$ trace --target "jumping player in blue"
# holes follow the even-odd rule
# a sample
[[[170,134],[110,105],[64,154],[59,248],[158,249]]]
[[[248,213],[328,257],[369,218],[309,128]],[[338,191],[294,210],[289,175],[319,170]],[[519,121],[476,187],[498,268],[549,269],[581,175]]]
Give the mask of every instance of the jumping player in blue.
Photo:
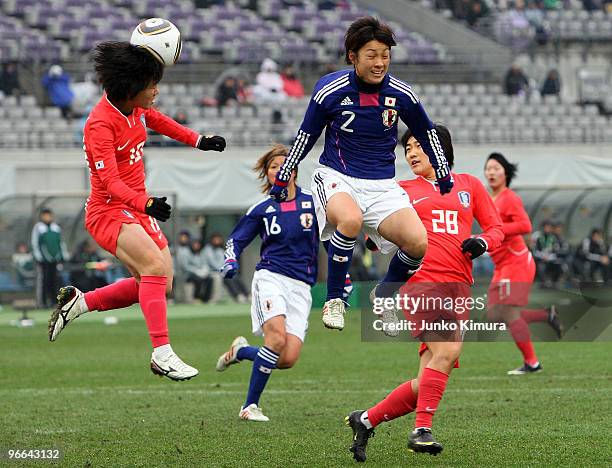
[[[439,190],[443,194],[452,191],[453,179],[435,128],[409,85],[387,73],[390,62],[391,47],[396,45],[392,30],[372,17],[363,17],[352,23],[345,36],[346,62],[353,65],[354,69],[334,72],[323,77],[316,84],[306,114],[287,158],[276,177],[269,194],[277,201],[286,200],[292,171],[308,153],[325,127],[325,146],[319,160],[321,166],[313,172],[312,186],[317,218],[322,241],[329,241],[328,260],[327,299],[323,309],[322,319],[325,327],[342,330],[344,326],[345,303],[342,298],[345,277],[350,265],[356,238],[362,228],[380,249],[382,237],[399,248],[393,258],[386,275],[375,291],[376,296],[388,297],[420,267],[427,245],[427,234],[407,195],[394,180],[398,116],[406,123],[426,153],[435,171]],[[383,254],[391,251],[387,242],[382,248]]]
[[[293,367],[299,357],[307,329],[312,300],[310,290],[317,277],[317,260],[319,245],[319,236],[312,195],[295,184],[297,170],[294,169],[287,185],[288,195],[285,201],[278,203],[268,197],[252,206],[236,225],[226,244],[225,261],[222,272],[225,278],[232,278],[238,270],[240,254],[258,234],[262,239],[261,260],[257,265],[252,284],[252,330],[255,335],[264,335],[264,347],[250,346],[244,336],[235,338],[228,351],[219,357],[216,369],[222,371],[243,360],[254,361],[246,401],[238,414],[241,419],[253,421],[269,421],[259,406],[260,397],[273,369],[287,369]],[[263,182],[264,193],[268,192],[289,151],[283,145],[276,145],[259,159],[254,168]]]

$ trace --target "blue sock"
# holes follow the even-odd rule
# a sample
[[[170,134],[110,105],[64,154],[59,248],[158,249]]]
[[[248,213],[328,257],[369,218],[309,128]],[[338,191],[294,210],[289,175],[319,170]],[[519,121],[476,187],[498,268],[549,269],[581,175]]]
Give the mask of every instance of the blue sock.
[[[254,403],[258,405],[261,394],[263,391],[272,371],[276,366],[279,356],[279,355],[265,346],[260,348],[253,362],[252,372],[246,401],[244,407]]]
[[[376,297],[391,297],[394,293],[403,284],[413,275],[417,272],[424,258],[415,258],[399,249],[390,262],[387,272],[381,283],[377,286],[376,293]]]
[[[328,267],[327,290],[327,296],[326,301],[337,298],[342,299],[346,280],[346,276],[350,266],[356,239],[344,235],[337,230],[333,234],[328,247]]]
[[[237,353],[236,356],[239,362],[240,361],[245,360],[254,361],[260,348],[259,347],[251,346],[247,346],[240,348]]]

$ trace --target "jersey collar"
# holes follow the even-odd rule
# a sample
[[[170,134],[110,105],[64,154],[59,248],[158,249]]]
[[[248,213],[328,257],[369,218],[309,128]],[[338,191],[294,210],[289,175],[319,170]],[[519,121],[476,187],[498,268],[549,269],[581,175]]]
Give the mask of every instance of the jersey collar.
[[[129,128],[132,128],[133,125],[135,125],[134,117],[134,111],[128,116],[127,116],[123,113],[115,106],[112,103],[108,98],[107,94],[105,92],[103,96],[103,97],[109,107],[114,110],[118,114],[125,118]],[[130,117],[132,117],[132,120],[130,120]]]
[[[349,74],[349,80],[353,88],[357,90],[358,92],[368,94],[372,94],[379,93],[383,88],[387,86],[390,78],[388,72],[385,76],[380,84],[374,85],[366,83],[359,78],[356,74],[354,68]]]

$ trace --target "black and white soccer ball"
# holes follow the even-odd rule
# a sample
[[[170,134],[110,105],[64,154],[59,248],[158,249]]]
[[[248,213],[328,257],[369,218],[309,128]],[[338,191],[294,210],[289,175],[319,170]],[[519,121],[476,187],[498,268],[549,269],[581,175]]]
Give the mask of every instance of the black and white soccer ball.
[[[150,18],[140,23],[133,32],[130,41],[131,44],[145,49],[155,57],[160,62],[165,66],[172,66],[178,61],[181,51],[182,45],[180,32],[174,24],[167,20],[160,18]]]

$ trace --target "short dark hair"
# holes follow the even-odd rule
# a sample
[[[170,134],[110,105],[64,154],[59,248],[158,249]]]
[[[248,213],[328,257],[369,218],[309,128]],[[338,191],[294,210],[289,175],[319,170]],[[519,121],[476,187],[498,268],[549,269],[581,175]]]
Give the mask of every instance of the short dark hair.
[[[136,47],[128,42],[107,41],[97,45],[93,52],[94,66],[98,80],[106,92],[110,100],[116,102],[121,102],[134,97],[152,83],[158,83],[162,79],[164,69],[163,65],[144,49]]]
[[[345,35],[345,60],[347,64],[351,64],[349,57],[349,52],[352,51],[355,53],[369,41],[376,40],[386,45],[390,48],[397,44],[392,29],[386,24],[380,22],[376,17],[366,16],[357,19],[350,25]]]
[[[434,127],[439,138],[446,159],[449,167],[452,168],[454,165],[454,153],[451,135],[448,128],[440,124],[434,124]],[[402,136],[400,141],[401,141],[404,152],[406,152],[407,143],[410,138],[414,136],[414,135],[409,127],[406,132]]]
[[[492,159],[498,162],[504,168],[506,179],[506,183],[507,187],[510,187],[511,182],[517,174],[518,170],[518,164],[514,164],[509,162],[501,153],[495,152],[488,155],[487,162]]]

